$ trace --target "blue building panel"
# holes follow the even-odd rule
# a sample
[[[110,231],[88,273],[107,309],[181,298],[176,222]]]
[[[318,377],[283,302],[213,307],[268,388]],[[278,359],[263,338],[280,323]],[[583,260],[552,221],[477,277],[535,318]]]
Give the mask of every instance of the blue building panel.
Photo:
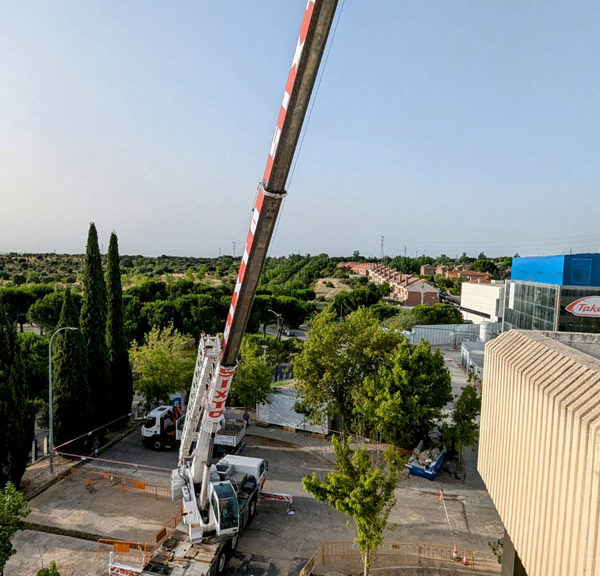
[[[536,257],[513,258],[511,280],[540,283],[563,286],[575,286],[600,287],[600,254],[596,253],[576,254]]]
[[[557,255],[559,256],[535,257],[513,258],[512,263],[511,280],[549,284],[556,285],[563,285],[565,262],[565,255]]]

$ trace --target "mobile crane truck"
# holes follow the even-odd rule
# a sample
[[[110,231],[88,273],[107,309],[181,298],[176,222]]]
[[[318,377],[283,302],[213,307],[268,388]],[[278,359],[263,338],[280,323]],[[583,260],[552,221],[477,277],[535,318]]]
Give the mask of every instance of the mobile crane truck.
[[[222,337],[202,336],[199,345],[198,355],[182,433],[179,454],[179,467],[172,472],[171,489],[173,499],[182,497],[183,519],[189,540],[169,551],[160,551],[140,574],[166,573],[152,570],[160,557],[166,569],[169,553],[179,575],[219,574],[224,571],[228,554],[236,548],[239,531],[254,513],[258,495],[279,500],[286,496],[261,492],[265,480],[266,462],[261,459],[227,455],[215,467],[211,462],[214,439],[224,412],[228,394],[237,364],[237,357],[250,313],[256,290],[283,198],[286,194],[285,186],[337,5],[337,0],[308,0],[306,6],[263,177],[259,184],[248,235]],[[112,562],[109,566],[109,573],[122,574],[122,566]],[[203,558],[203,566],[191,559],[185,567],[185,559],[194,557]],[[194,553],[190,553],[190,547],[202,547]]]

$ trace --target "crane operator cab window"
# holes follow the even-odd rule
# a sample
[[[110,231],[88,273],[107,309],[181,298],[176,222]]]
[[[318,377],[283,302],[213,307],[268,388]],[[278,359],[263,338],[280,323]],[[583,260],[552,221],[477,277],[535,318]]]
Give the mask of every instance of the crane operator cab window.
[[[218,534],[237,533],[239,524],[239,507],[237,497],[233,488],[230,482],[224,482],[213,485],[214,489],[212,501],[213,512],[217,518]]]

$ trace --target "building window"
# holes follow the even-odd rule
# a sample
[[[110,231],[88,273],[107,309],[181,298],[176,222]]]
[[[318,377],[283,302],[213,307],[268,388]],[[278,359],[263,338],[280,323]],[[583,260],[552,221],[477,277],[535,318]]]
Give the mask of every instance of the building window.
[[[592,260],[589,258],[573,258],[572,263],[571,280],[572,284],[589,286],[591,284],[592,272]]]

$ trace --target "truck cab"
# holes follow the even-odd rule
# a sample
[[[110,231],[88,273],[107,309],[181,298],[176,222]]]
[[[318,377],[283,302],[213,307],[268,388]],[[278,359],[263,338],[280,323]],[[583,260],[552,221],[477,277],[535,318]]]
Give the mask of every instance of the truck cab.
[[[176,425],[178,416],[176,407],[163,405],[156,408],[149,412],[141,429],[142,440],[145,445],[159,451],[164,447],[175,447],[177,442],[176,433]]]

